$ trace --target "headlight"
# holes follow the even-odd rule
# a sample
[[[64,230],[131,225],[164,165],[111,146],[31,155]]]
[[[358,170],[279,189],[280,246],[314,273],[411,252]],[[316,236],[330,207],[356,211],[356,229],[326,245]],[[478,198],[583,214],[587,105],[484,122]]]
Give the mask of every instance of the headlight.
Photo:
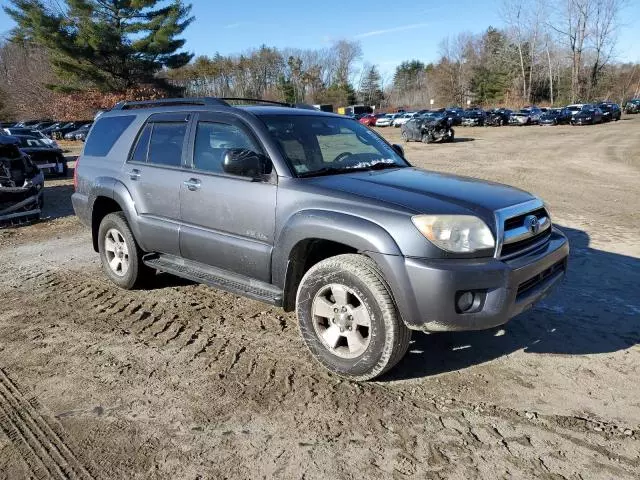
[[[458,253],[469,253],[494,248],[495,241],[489,228],[484,222],[475,216],[457,215],[418,215],[411,218],[412,222],[426,238],[438,247],[446,251]]]

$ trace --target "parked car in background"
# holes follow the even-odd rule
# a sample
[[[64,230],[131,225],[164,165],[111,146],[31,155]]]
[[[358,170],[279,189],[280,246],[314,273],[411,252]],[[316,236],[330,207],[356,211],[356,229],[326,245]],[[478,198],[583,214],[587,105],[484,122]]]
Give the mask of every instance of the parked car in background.
[[[633,99],[626,102],[624,109],[625,113],[629,114],[633,114],[640,113],[640,99]]]
[[[571,104],[565,107],[570,113],[572,117],[580,111],[581,111],[585,104],[580,103],[578,104]]]
[[[77,141],[85,141],[92,125],[94,124],[92,123],[80,127],[77,131],[71,133],[75,134],[74,135],[73,139]]]
[[[50,147],[57,148],[58,146],[57,142],[44,134],[43,132],[29,128],[22,128],[10,127],[3,130],[9,135],[23,135],[35,137],[41,140],[45,144]]]
[[[12,136],[0,136],[0,226],[39,219],[43,205],[44,183],[44,175],[28,155],[19,149],[20,140]]]
[[[513,125],[525,125],[538,124],[540,120],[540,116],[544,113],[537,107],[534,106],[530,107],[526,107],[522,109],[517,112],[513,112],[510,117],[509,123]]]
[[[392,123],[395,118],[400,115],[392,114],[384,114],[376,119],[376,121],[375,126],[380,127],[386,127],[391,126]]]
[[[393,120],[392,125],[397,128],[398,128],[407,123],[410,119],[415,117],[418,114],[414,112],[408,112],[410,113],[405,113],[398,117]]]
[[[540,116],[539,125],[552,125],[569,124],[572,115],[570,111],[566,108],[550,108]]]
[[[373,114],[366,114],[361,117],[358,121],[362,124],[370,127],[376,125],[377,117]]]
[[[63,139],[66,134],[76,130],[88,123],[91,123],[88,121],[70,121],[72,122],[67,122],[60,125],[54,129],[50,131],[50,135],[52,138]]]
[[[442,108],[435,111],[435,112],[440,113],[447,117],[451,125],[455,126],[456,125],[461,125],[464,112],[464,109],[454,108]]]
[[[29,127],[32,128],[36,125],[42,123],[42,122],[46,122],[53,121],[50,119],[36,119],[32,120],[28,120],[19,122],[14,125],[14,127],[21,128]]]
[[[67,177],[68,169],[63,152],[60,148],[55,148],[46,144],[39,138],[33,136],[21,135],[16,135],[12,137],[18,139],[18,146],[21,151],[29,155],[31,159],[45,174],[49,174]]]
[[[485,124],[489,126],[499,126],[508,125],[510,117],[513,111],[508,109],[502,108],[496,108],[487,112],[485,119]]]
[[[591,125],[601,123],[603,122],[603,115],[600,109],[593,105],[588,104],[583,106],[583,108],[572,116],[571,121],[571,125]]]
[[[466,126],[484,126],[485,122],[485,112],[481,110],[476,108],[472,108],[465,111],[462,116],[461,121],[461,125]]]
[[[401,134],[405,142],[416,141],[426,143],[443,142],[453,142],[455,133],[447,117],[442,112],[430,112],[411,119],[405,124],[401,126]]]
[[[69,132],[64,135],[64,140],[82,140],[86,139],[88,132],[91,127],[92,123],[87,123],[74,130]]]
[[[611,102],[601,102],[596,105],[602,112],[602,119],[604,122],[617,121],[621,119],[621,114],[622,114],[620,106],[618,104]]]

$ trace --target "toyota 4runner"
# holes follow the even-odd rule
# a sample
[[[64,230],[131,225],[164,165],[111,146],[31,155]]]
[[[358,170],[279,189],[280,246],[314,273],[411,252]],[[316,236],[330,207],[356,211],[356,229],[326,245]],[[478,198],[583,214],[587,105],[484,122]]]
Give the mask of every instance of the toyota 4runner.
[[[431,332],[485,329],[501,325],[547,295],[565,274],[569,247],[566,237],[554,227],[544,202],[529,193],[504,185],[412,168],[399,145],[390,145],[372,130],[347,117],[293,106],[276,106],[259,100],[260,105],[232,106],[230,99],[204,98],[121,103],[96,119],[75,170],[73,204],[76,214],[92,230],[93,248],[99,253],[105,274],[117,285],[130,290],[152,272],[162,271],[296,311],[302,336],[313,356],[329,370],[352,380],[370,380],[394,366],[407,351],[412,330]]]

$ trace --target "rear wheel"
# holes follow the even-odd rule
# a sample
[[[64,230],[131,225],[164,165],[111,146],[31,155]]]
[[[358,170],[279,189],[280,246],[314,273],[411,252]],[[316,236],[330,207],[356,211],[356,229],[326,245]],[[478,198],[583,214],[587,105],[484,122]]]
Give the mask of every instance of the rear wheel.
[[[104,272],[112,282],[124,289],[132,289],[142,281],[147,269],[142,262],[143,253],[137,244],[123,212],[115,212],[105,216],[100,224],[98,242],[100,258]]]
[[[407,351],[411,336],[411,332],[402,321],[392,298],[391,293],[380,271],[373,261],[361,255],[350,254],[329,258],[313,266],[302,279],[297,294],[296,308],[301,332],[306,345],[316,360],[331,372],[350,380],[363,381],[373,379],[394,367]]]
[[[421,141],[426,144],[431,143],[433,142],[433,138],[431,134],[427,133],[424,133],[422,136]]]

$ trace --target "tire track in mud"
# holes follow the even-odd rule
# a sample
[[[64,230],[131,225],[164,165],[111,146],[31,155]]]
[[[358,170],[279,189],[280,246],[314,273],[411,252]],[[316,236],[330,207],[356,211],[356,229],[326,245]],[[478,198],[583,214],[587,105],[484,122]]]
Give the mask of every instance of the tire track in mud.
[[[70,447],[64,439],[64,434],[61,425],[51,418],[40,413],[41,408],[36,400],[28,401],[4,371],[0,368],[0,428],[15,446],[25,461],[32,475],[39,479],[91,480],[96,478],[77,458]]]
[[[395,419],[378,424],[370,423],[368,428],[392,442],[400,442],[398,431],[412,430],[416,417],[433,426],[433,434],[445,441],[418,446],[402,441],[400,452],[393,456],[384,455],[377,460],[381,464],[393,464],[397,473],[407,475],[423,472],[432,461],[437,461],[446,470],[454,467],[456,454],[471,460],[476,452],[484,452],[493,457],[505,458],[520,472],[533,471],[540,475],[548,474],[548,447],[532,446],[530,438],[553,438],[570,444],[586,458],[586,452],[603,460],[612,458],[621,470],[614,472],[621,478],[640,465],[628,455],[618,454],[610,441],[612,436],[630,445],[637,439],[637,434],[630,438],[614,427],[597,430],[594,422],[577,420],[573,417],[534,415],[486,404],[469,404],[452,399],[447,403],[429,395],[411,393],[401,385],[374,383],[355,386],[318,372],[319,367],[306,355],[300,353],[301,344],[285,343],[288,335],[281,332],[282,317],[268,307],[256,306],[260,313],[247,312],[247,306],[236,309],[231,295],[215,293],[201,287],[193,286],[144,291],[123,291],[103,280],[83,273],[33,275],[24,285],[25,290],[35,283],[35,294],[45,293],[54,299],[53,309],[62,314],[68,312],[71,321],[102,332],[133,336],[136,342],[171,353],[171,361],[163,367],[178,371],[184,367],[194,369],[195,375],[213,376],[224,395],[293,412],[314,407],[317,403],[330,404],[337,411],[355,419],[355,403],[365,398],[373,413],[383,405],[392,405],[401,397],[407,404]],[[359,431],[363,425],[345,420],[341,430]],[[341,433],[331,432],[328,437],[338,441]]]

